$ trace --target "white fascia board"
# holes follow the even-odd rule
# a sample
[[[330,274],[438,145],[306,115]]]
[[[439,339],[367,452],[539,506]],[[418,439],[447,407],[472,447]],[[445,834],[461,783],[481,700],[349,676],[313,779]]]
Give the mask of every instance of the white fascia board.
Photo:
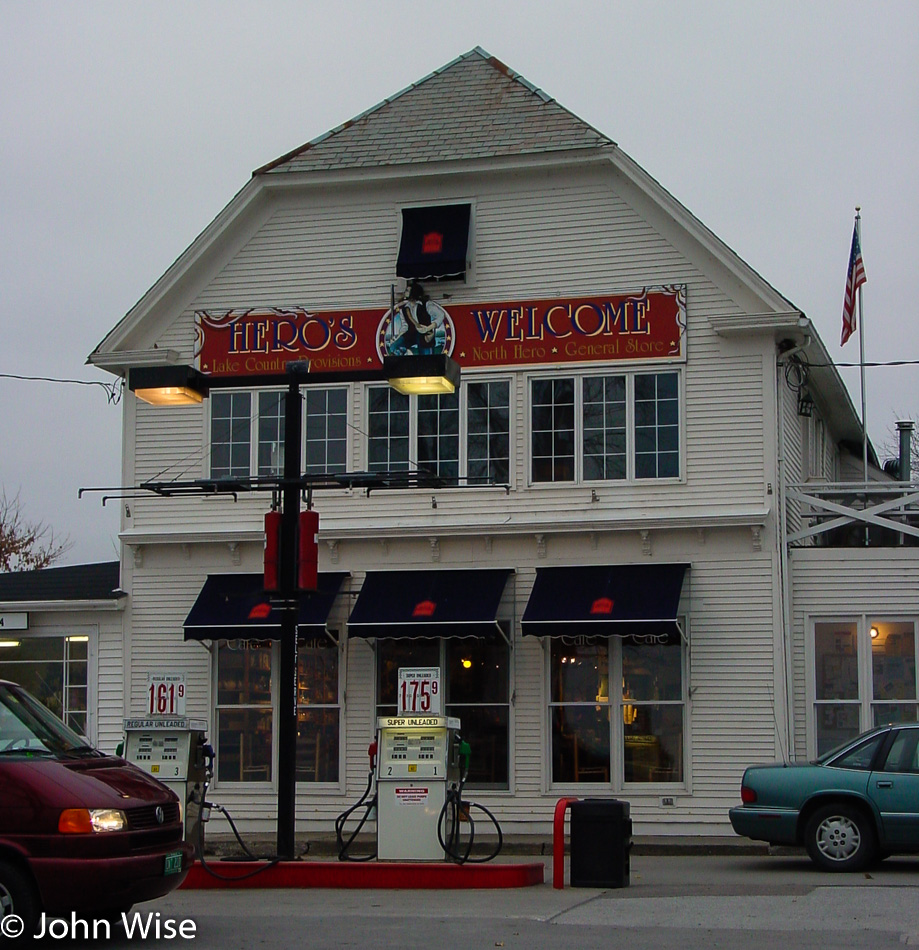
[[[124,612],[127,596],[116,599],[96,600],[68,600],[58,601],[52,600],[0,602],[0,611],[21,613],[79,612],[93,611],[116,612]]]

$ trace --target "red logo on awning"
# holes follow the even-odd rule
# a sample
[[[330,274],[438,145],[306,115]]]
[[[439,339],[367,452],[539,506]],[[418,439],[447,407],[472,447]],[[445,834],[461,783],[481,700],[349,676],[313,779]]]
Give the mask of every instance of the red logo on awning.
[[[438,254],[442,252],[443,248],[443,234],[439,232],[429,232],[423,235],[422,248],[422,254]]]
[[[261,603],[254,606],[250,611],[248,615],[248,620],[259,620],[266,619],[270,614],[272,609],[270,603]]]
[[[611,598],[599,598],[593,602],[590,611],[591,615],[609,615],[613,612],[614,602]]]
[[[436,603],[429,600],[428,600],[417,603],[412,614],[413,617],[431,617],[434,613],[436,609]]]

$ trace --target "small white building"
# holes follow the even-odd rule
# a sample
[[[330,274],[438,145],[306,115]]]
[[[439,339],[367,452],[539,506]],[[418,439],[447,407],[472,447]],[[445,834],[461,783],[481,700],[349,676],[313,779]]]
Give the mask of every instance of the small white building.
[[[278,739],[279,631],[263,581],[264,518],[273,498],[251,480],[276,478],[282,464],[284,391],[277,378],[289,359],[311,359],[304,399],[303,470],[315,477],[321,597],[303,597],[298,668],[297,817],[300,831],[324,830],[364,790],[376,716],[394,710],[399,666],[440,666],[447,712],[460,718],[473,752],[468,794],[494,811],[506,832],[546,835],[557,798],[569,794],[626,798],[638,833],[722,834],[747,763],[806,755],[887,715],[915,718],[919,566],[914,495],[871,464],[872,486],[860,486],[861,429],[849,398],[810,321],[607,138],[478,48],[365,113],[261,169],[90,355],[91,362],[116,374],[169,365],[194,365],[215,384],[201,405],[165,410],[125,394],[124,485],[156,487],[122,500],[122,630],[95,630],[89,673],[99,704],[92,739],[114,749],[121,717],[145,713],[149,673],[183,674],[188,715],[208,719],[218,758],[214,793],[244,830],[272,830],[277,806]],[[463,369],[455,395],[404,396],[372,377],[385,354],[449,352]],[[836,517],[871,525],[871,547],[841,547]],[[886,513],[864,515],[876,490],[889,493],[901,533],[884,535]],[[116,689],[110,670],[117,653],[123,674]]]

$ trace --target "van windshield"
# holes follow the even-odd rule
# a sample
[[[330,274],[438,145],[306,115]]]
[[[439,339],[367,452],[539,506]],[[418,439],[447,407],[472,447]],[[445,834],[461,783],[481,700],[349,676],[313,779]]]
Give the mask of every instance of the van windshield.
[[[0,684],[0,755],[52,755],[95,754],[83,738],[63,723],[41,703],[20,687],[10,684]]]

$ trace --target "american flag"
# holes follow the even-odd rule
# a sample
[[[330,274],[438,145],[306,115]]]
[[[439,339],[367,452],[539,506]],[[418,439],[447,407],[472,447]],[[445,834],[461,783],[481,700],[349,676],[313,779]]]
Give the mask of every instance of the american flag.
[[[840,346],[844,345],[856,329],[856,293],[859,287],[866,282],[866,275],[861,253],[857,221],[853,233],[847,276],[843,312],[843,320]]]

